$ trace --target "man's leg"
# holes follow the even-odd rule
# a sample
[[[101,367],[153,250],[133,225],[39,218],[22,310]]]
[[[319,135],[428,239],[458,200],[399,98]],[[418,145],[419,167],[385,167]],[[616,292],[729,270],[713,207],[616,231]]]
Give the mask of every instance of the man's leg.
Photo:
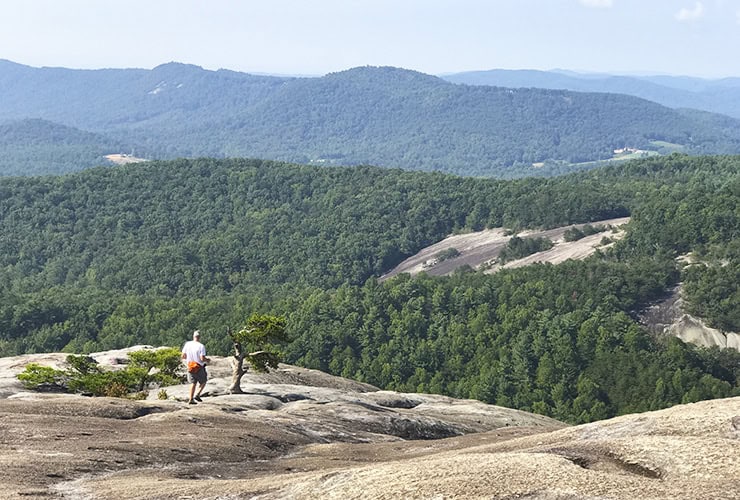
[[[193,402],[194,401],[194,397],[197,381],[196,383],[195,379],[191,385],[190,390],[189,402]]]
[[[199,389],[196,396],[196,400],[200,401],[200,396],[204,389],[206,385],[208,377],[207,372],[205,367],[204,365],[201,369],[199,374],[201,377],[199,388]],[[192,395],[191,398],[192,400]]]

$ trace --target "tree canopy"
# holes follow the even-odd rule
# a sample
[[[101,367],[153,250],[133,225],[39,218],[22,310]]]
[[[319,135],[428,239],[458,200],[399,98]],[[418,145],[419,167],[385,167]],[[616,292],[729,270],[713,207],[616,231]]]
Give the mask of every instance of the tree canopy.
[[[42,351],[88,352],[140,344],[177,345],[196,327],[206,334],[209,352],[227,355],[234,345],[226,330],[235,331],[253,314],[285,317],[286,360],[395,389],[438,392],[527,409],[575,422],[706,398],[738,394],[738,353],[694,348],[674,339],[649,338],[633,317],[683,278],[690,308],[726,331],[738,327],[737,237],[740,226],[740,157],[671,155],[562,177],[505,181],[366,167],[322,168],[254,160],[182,160],[86,171],[57,177],[0,179],[0,355]],[[584,262],[529,266],[488,275],[463,269],[451,277],[404,276],[379,283],[378,277],[408,256],[454,232],[504,226],[513,231],[590,222],[631,215],[626,237],[608,252],[599,252]],[[685,268],[675,257],[692,251],[697,263]]]

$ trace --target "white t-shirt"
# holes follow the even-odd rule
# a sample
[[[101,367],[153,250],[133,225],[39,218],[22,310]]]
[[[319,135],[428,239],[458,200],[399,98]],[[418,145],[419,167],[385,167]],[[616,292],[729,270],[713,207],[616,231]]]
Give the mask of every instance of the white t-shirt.
[[[206,356],[205,346],[201,343],[197,341],[193,340],[194,341],[187,341],[182,348],[182,352],[186,355],[185,362],[187,365],[190,361],[194,361],[201,365],[205,365],[201,358]]]

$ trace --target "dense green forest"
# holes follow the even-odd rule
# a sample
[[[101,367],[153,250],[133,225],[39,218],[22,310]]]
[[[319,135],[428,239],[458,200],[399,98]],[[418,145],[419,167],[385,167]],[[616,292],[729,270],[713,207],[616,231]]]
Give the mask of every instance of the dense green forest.
[[[685,291],[691,299],[689,305],[689,311],[702,318],[707,318],[710,325],[724,331],[740,332],[740,286],[740,239],[736,233],[729,244],[714,248],[706,254],[700,255],[701,261],[688,267],[685,277]],[[740,191],[735,190],[735,201],[740,195]]]
[[[28,175],[59,174],[107,164],[104,155],[120,151],[122,146],[117,142],[99,135],[38,119],[24,119],[0,124],[0,175]]]
[[[321,369],[395,390],[440,392],[459,397],[471,397],[501,405],[539,412],[569,421],[584,422],[619,414],[660,408],[672,403],[737,395],[740,355],[734,351],[689,349],[676,339],[653,340],[626,313],[639,303],[658,297],[666,285],[676,279],[673,267],[652,259],[600,262],[595,259],[585,262],[570,262],[559,266],[538,265],[488,276],[463,272],[447,278],[401,278],[382,284],[371,281],[360,287],[344,286],[334,292],[318,291],[304,299],[291,317],[299,337],[291,346],[291,359],[304,366]]]
[[[551,175],[594,166],[574,164],[612,158],[614,149],[628,147],[660,151],[668,142],[692,154],[740,154],[740,120],[710,113],[675,110],[633,96],[538,89],[514,89],[498,87],[456,85],[433,76],[391,67],[361,67],[316,78],[280,78],[225,71],[207,71],[195,66],[171,63],[149,70],[72,70],[61,68],[34,68],[0,61],[0,120],[36,117],[104,135],[135,149],[138,156],[159,159],[181,157],[255,157],[324,165],[373,165],[479,176],[516,177],[526,175]]]
[[[549,227],[627,215],[632,195],[627,190],[620,194],[595,181],[583,179],[585,189],[574,189],[574,184],[559,180],[493,181],[368,167],[324,169],[253,160],[206,160],[155,162],[129,167],[91,170],[69,176],[7,179],[0,184],[0,222],[3,234],[0,264],[8,281],[32,288],[86,284],[133,293],[155,292],[169,295],[224,291],[241,291],[255,285],[297,283],[319,286],[337,286],[347,281],[357,284],[394,266],[407,256],[457,230],[504,226],[519,228],[538,226]]]
[[[721,329],[737,329],[739,304],[737,272],[740,219],[740,157],[698,157],[674,155],[560,177],[503,181],[369,167],[319,168],[256,160],[182,160],[85,171],[58,177],[0,178],[0,355],[37,351],[83,352],[141,344],[179,345],[193,328],[200,328],[211,353],[226,354],[231,346],[225,328],[238,328],[252,312],[285,315],[291,341],[286,360],[395,389],[433,391],[531,410],[577,422],[706,398],[739,395],[740,357],[737,352],[693,348],[675,340],[651,338],[634,320],[636,312],[684,278],[691,307]],[[489,275],[467,269],[443,278],[401,276],[381,283],[375,278],[425,246],[455,232],[503,226],[513,231],[596,221],[631,214],[627,236],[612,249],[581,262],[530,266]],[[675,257],[692,251],[698,262],[683,269]]]

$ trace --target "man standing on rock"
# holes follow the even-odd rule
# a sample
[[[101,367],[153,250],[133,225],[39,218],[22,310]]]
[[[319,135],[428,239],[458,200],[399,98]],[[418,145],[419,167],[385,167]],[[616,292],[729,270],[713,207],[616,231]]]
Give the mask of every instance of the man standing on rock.
[[[210,361],[206,356],[205,346],[200,341],[200,332],[196,329],[193,334],[193,340],[185,343],[182,349],[182,353],[181,357],[185,362],[187,366],[187,380],[191,385],[188,404],[194,405],[202,401],[200,396],[206,384],[207,380],[206,364]],[[199,389],[196,395],[195,391],[198,383]]]

